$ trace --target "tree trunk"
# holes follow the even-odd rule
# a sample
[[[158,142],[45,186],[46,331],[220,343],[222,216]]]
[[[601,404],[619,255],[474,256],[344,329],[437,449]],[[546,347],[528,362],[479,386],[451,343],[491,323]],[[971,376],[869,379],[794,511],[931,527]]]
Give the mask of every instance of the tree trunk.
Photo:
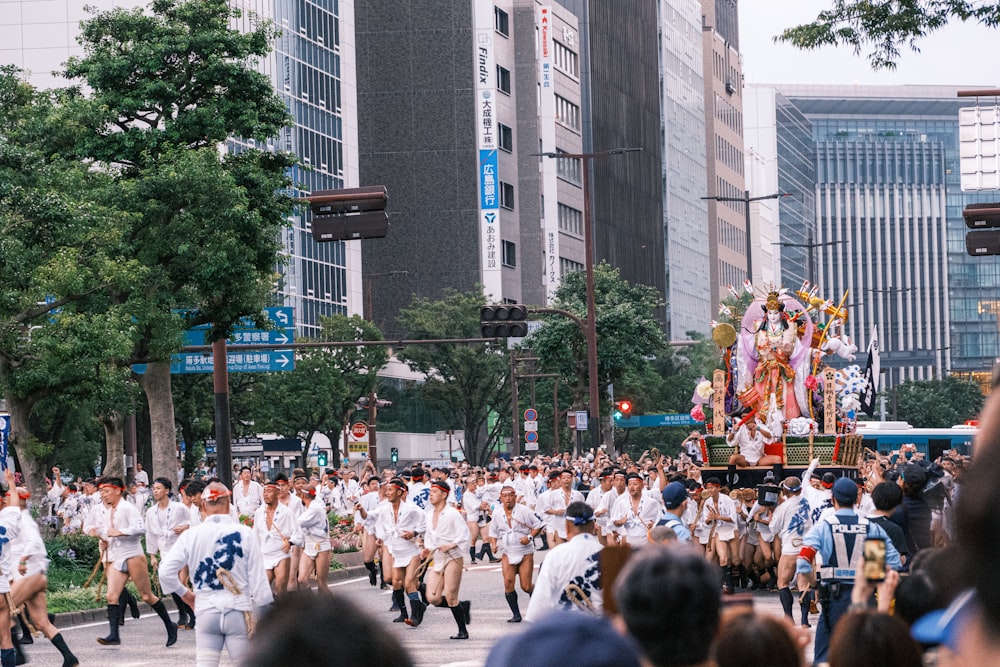
[[[32,454],[30,445],[33,439],[30,431],[29,418],[32,407],[32,402],[6,395],[5,397],[10,418],[9,444],[16,453],[24,480],[36,503],[44,499],[47,489],[45,482],[45,472],[42,462],[38,461]]]
[[[149,409],[152,457],[152,468],[149,472],[150,479],[162,476],[172,480],[176,478],[177,471],[176,438],[176,429],[172,399],[170,369],[169,362],[148,363],[145,373],[138,377],[145,393]]]
[[[119,477],[124,480],[125,476],[124,453],[124,432],[125,418],[121,413],[114,411],[109,414],[101,416],[101,421],[104,427],[107,454],[102,471],[102,475]]]

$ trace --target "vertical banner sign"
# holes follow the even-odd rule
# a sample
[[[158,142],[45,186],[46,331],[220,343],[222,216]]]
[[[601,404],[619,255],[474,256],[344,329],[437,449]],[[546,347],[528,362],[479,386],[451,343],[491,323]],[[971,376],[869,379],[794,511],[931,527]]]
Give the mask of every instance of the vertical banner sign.
[[[478,222],[480,231],[482,282],[486,298],[492,301],[499,301],[502,295],[501,265],[500,260],[499,190],[500,186],[498,171],[497,140],[496,70],[493,37],[494,33],[494,6],[492,0],[473,0],[476,125],[478,153],[479,157],[478,174],[480,193]]]
[[[553,58],[553,26],[551,6],[543,5],[538,8],[537,27],[540,38],[539,79],[539,104],[541,153],[556,152],[555,100]],[[560,277],[559,253],[558,200],[558,159],[541,159],[542,176],[541,183],[543,199],[544,277],[547,305],[552,305]]]
[[[878,382],[880,378],[880,352],[877,324],[873,328],[868,350],[868,358],[863,377],[864,385],[860,399],[861,410],[870,416],[874,416],[875,406],[875,399],[878,388]]]
[[[10,421],[10,416],[3,413],[0,417],[0,469],[6,470],[7,466],[9,449]]]

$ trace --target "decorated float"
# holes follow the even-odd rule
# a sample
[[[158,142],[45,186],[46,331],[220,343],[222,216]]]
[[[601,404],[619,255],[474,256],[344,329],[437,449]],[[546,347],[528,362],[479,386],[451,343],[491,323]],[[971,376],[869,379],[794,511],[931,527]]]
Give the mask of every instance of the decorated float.
[[[772,284],[761,290],[746,281],[740,290],[730,286],[731,297],[719,306],[719,321],[712,321],[712,338],[720,350],[720,362],[711,379],[701,378],[692,397],[691,418],[706,423],[702,454],[707,466],[725,468],[737,448],[726,441],[726,433],[753,419],[770,431],[772,441],[764,446],[767,457],[780,457],[785,474],[800,474],[814,458],[820,459],[820,468],[854,476],[863,451],[862,436],[856,433],[856,416],[866,384],[861,366],[854,363],[858,347],[845,334],[847,292],[836,302],[821,295],[819,288],[806,282],[795,293]],[[763,477],[766,467],[743,477],[748,485]],[[838,369],[830,363],[839,359]]]

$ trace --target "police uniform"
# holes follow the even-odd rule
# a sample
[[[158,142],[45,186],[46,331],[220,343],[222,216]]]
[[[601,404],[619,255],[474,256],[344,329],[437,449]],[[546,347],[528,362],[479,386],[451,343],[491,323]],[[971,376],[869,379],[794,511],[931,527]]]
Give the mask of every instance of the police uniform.
[[[857,570],[863,563],[863,546],[865,538],[880,538],[886,541],[886,566],[896,570],[901,568],[900,555],[882,528],[857,514],[852,507],[842,507],[815,524],[804,538],[802,549],[796,563],[796,573],[809,575],[813,570],[813,561],[818,556],[822,561],[819,570],[818,597],[821,603],[821,612],[814,642],[814,663],[826,662],[831,633],[837,622],[849,609],[851,602],[851,593]]]

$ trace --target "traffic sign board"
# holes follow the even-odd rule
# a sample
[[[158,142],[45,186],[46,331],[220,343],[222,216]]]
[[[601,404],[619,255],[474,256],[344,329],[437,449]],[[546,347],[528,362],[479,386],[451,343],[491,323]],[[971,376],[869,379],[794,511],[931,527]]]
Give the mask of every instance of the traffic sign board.
[[[536,442],[532,443],[526,443],[524,447],[525,451],[537,451],[539,448],[539,444]]]
[[[249,318],[242,318],[227,341],[231,343],[245,345],[279,346],[286,345],[294,342],[294,330],[293,309],[289,307],[269,307],[264,309],[263,315],[276,326],[272,329],[266,329],[256,328],[253,321]],[[208,345],[213,342],[205,338],[211,327],[209,324],[200,324],[184,331],[184,346],[197,346]],[[181,311],[183,315],[196,311]]]
[[[227,368],[229,372],[277,372],[294,370],[294,352],[290,350],[261,349],[249,351],[232,351],[227,353]],[[209,373],[213,372],[213,358],[211,354],[188,353],[172,354],[171,367],[171,374]],[[134,371],[140,374],[144,371],[144,367],[140,370],[133,366]]]
[[[524,430],[527,432],[534,432],[538,430],[538,421],[524,421]]]
[[[368,427],[367,422],[359,421],[352,424],[351,431],[352,436],[356,439],[362,439],[366,437],[368,433]]]
[[[576,411],[576,431],[586,431],[589,429],[588,416],[588,411]]]
[[[525,442],[530,443],[534,443],[538,441],[538,435],[537,431],[527,431],[524,435]]]
[[[524,420],[527,422],[532,422],[537,421],[538,417],[537,411],[533,408],[527,408],[524,413]]]

